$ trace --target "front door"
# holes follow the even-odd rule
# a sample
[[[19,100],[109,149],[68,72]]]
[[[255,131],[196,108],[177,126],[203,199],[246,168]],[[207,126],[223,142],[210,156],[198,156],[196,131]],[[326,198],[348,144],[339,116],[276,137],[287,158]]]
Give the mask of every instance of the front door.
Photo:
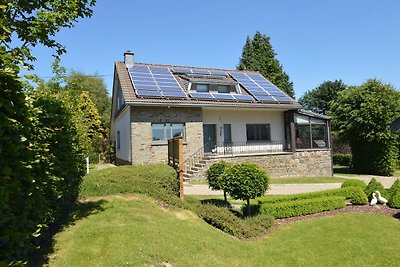
[[[211,150],[214,149],[216,145],[216,124],[203,124],[203,133],[204,147],[204,151],[205,153],[209,153],[213,151]]]

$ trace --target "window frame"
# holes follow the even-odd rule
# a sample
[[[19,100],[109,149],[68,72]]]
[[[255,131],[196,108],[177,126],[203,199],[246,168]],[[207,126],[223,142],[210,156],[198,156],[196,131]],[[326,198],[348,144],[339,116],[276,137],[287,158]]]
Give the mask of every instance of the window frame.
[[[168,139],[173,138],[174,128],[174,126],[179,125],[182,127],[181,130],[183,141],[186,142],[186,123],[182,122],[163,122],[165,123],[153,122],[155,123],[151,123],[152,133],[152,144],[166,144],[168,143]],[[154,126],[162,126],[163,135],[163,139],[158,140],[154,140],[155,135],[154,134]]]
[[[295,124],[295,150],[321,150],[330,149],[329,131],[329,127],[327,121],[321,119],[317,119],[309,116],[303,115],[298,116],[299,120]],[[322,139],[315,139],[315,131],[313,130],[314,126],[323,126],[323,140],[322,140],[325,144],[325,146],[319,146],[317,141],[319,141]],[[299,129],[302,128],[308,128],[307,135],[308,140],[302,140],[300,136]],[[310,145],[306,147],[300,147],[305,143]],[[305,117],[309,117],[306,122]]]
[[[246,138],[247,142],[271,142],[271,124],[267,123],[249,123],[251,124],[246,124]],[[255,139],[249,139],[249,129],[252,129],[249,127],[254,127],[255,132],[254,133]],[[264,126],[266,129],[266,139],[261,139],[262,137],[262,131],[261,131]]]

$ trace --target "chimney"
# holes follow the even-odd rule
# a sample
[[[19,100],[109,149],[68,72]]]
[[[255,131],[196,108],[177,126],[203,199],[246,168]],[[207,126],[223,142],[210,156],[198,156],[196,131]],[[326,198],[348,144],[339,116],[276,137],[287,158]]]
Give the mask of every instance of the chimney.
[[[132,68],[134,65],[134,53],[131,51],[129,50],[124,53],[124,62],[127,68]]]

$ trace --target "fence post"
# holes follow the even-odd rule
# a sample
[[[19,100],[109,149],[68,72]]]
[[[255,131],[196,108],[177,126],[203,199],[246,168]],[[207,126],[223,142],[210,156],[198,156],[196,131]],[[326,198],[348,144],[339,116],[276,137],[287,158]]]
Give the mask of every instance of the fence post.
[[[180,186],[180,190],[179,195],[180,193],[180,198],[183,199],[184,195],[184,186],[183,188],[184,178],[183,176],[184,172],[184,168],[183,149],[183,140],[184,139],[180,138],[176,141],[178,141],[178,145],[179,149],[178,148],[179,153],[178,157],[179,175]]]

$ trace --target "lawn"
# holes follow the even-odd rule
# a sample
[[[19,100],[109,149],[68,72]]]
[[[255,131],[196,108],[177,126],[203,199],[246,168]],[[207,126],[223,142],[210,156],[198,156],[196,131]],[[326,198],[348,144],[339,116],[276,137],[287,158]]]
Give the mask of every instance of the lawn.
[[[137,194],[127,194],[88,199],[80,205],[87,213],[76,211],[78,219],[55,237],[55,251],[50,257],[49,266],[160,266],[164,262],[170,263],[174,266],[322,266],[397,266],[400,261],[398,235],[394,234],[400,232],[400,221],[389,216],[364,214],[346,214],[285,224],[269,233],[265,238],[251,241],[245,241],[234,238],[211,227],[191,212],[174,208],[163,208],[150,197]],[[92,207],[92,211],[88,213],[87,207]]]

